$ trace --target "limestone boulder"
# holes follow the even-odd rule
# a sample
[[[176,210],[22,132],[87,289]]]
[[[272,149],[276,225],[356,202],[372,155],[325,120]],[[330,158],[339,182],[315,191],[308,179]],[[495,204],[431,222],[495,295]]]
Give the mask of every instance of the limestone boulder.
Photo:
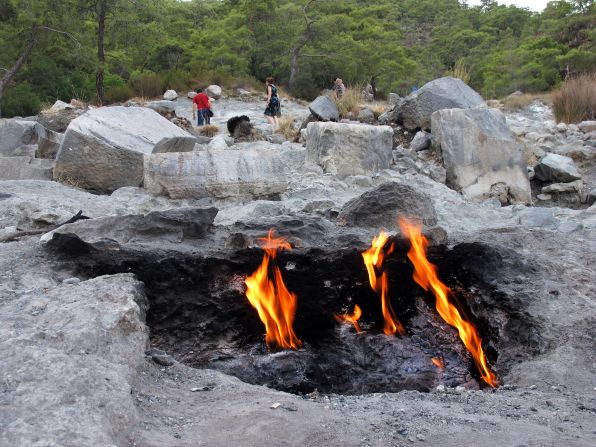
[[[16,156],[14,157],[0,157],[0,180],[51,180],[53,176],[54,161],[45,159],[35,158],[27,156]]]
[[[75,119],[87,111],[87,106],[76,107],[61,101],[56,101],[56,103],[49,109],[43,111],[38,114],[38,122],[46,129],[55,132],[64,133],[71,121]]]
[[[445,109],[433,113],[431,121],[432,144],[441,152],[446,173],[446,185],[472,198],[483,200],[491,196],[492,186],[502,183],[506,185],[510,202],[529,202],[531,198],[529,181],[527,175],[527,164],[523,154],[523,148],[506,124],[505,116],[497,109],[476,108],[478,109]]]
[[[570,182],[581,179],[581,176],[577,169],[573,160],[569,157],[552,153],[549,153],[544,156],[534,168],[536,178],[542,181],[565,182]]]
[[[223,91],[221,87],[217,85],[210,85],[205,89],[204,93],[211,98],[215,99],[219,99],[222,97]]]
[[[309,106],[309,110],[316,118],[322,121],[339,121],[339,113],[337,108],[334,102],[330,97],[325,95],[321,95],[314,100]]]
[[[412,129],[419,128],[428,130],[431,126],[431,115],[436,111],[444,109],[466,109],[485,106],[483,98],[475,91],[459,79],[448,77],[444,77],[432,81],[426,84],[414,93],[406,98],[399,104],[398,108],[395,112],[406,128]]]
[[[410,143],[410,149],[416,152],[424,150],[428,148],[431,142],[430,134],[424,131],[418,131]]]
[[[171,89],[169,89],[164,93],[163,98],[165,100],[173,101],[177,99],[178,95],[176,91]]]
[[[437,218],[434,206],[431,199],[427,194],[408,185],[394,182],[388,182],[346,203],[342,208],[337,220],[338,225],[343,226],[372,228],[376,229],[382,227],[389,229],[396,227],[397,219],[401,217],[422,220],[423,224],[430,226],[437,225]]]
[[[367,123],[369,124],[374,123],[375,119],[374,113],[373,112],[370,108],[366,107],[363,107],[359,112],[357,118],[357,120],[363,123]]]
[[[279,154],[267,148],[261,149],[254,148],[239,150],[223,150],[211,149],[186,153],[154,154],[146,158],[144,183],[147,190],[156,195],[166,195],[173,199],[182,198],[200,198],[211,197],[220,199],[229,198],[246,198],[255,199],[276,197],[288,188],[288,171]]]
[[[194,137],[162,117],[157,113],[147,108],[129,108],[117,106],[93,109],[71,122],[66,132],[56,158],[56,166],[54,172],[54,178],[58,179],[62,178],[76,181],[82,187],[108,193],[124,186],[141,186],[143,179],[143,170],[144,156],[152,153],[192,151],[196,141]]]
[[[153,110],[163,116],[169,115],[175,113],[176,107],[176,102],[169,100],[156,100],[145,103],[145,107]]]
[[[28,121],[16,119],[0,119],[0,156],[11,156],[18,155],[14,152],[22,146],[37,143],[38,139],[38,129],[41,127],[34,121]]]
[[[370,175],[381,170],[389,168],[392,158],[393,129],[388,126],[375,126],[363,124],[356,124],[325,122],[314,122],[307,125],[305,134],[307,157],[308,162],[321,166],[325,173],[331,173],[343,178],[353,175]]]

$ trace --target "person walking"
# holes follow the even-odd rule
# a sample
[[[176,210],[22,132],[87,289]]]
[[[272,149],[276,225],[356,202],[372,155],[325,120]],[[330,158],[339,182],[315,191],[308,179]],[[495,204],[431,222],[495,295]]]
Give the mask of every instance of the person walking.
[[[209,112],[211,110],[211,106],[209,98],[203,91],[200,87],[196,89],[196,94],[193,99],[193,120],[197,119],[197,125],[202,126],[210,123],[210,119]]]
[[[277,92],[277,88],[274,84],[274,77],[267,77],[266,80],[267,96],[266,103],[267,101],[267,106],[264,113],[267,117],[268,120],[275,131],[279,126],[278,117],[281,116],[281,106],[279,98]]]

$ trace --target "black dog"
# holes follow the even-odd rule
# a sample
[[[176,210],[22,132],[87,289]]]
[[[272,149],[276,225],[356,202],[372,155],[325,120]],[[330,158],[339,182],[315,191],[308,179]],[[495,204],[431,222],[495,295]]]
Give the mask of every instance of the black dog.
[[[248,123],[248,126],[244,125],[243,127],[250,127],[250,118],[245,115],[241,115],[243,116],[237,116],[230,118],[227,122],[227,128],[229,132],[230,136],[234,136],[237,127],[242,123]]]

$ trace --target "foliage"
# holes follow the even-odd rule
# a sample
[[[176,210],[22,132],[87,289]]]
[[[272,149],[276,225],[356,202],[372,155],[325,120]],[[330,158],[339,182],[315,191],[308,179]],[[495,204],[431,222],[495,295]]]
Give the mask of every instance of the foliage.
[[[552,103],[551,95],[547,93],[543,93],[539,94],[532,94],[510,95],[506,97],[501,100],[506,111],[513,111],[520,110],[526,107],[535,101],[539,101],[548,104]]]
[[[568,80],[563,83],[558,91],[553,94],[553,105],[555,116],[557,122],[574,123],[586,120],[592,120],[596,119],[596,74],[592,73],[579,76]]]
[[[41,109],[41,104],[39,98],[34,92],[34,87],[27,82],[23,82],[12,89],[2,98],[2,112],[8,116],[19,116],[24,117],[37,114]]]
[[[352,88],[347,88],[345,92],[341,98],[334,98],[335,103],[339,112],[340,118],[346,118],[357,115],[360,109],[360,104],[362,100],[361,91],[362,89],[358,87]]]
[[[0,67],[5,70],[13,65],[25,48],[32,26],[43,26],[61,31],[68,31],[69,35],[43,30],[28,61],[4,91],[5,96],[22,84],[28,83],[40,102],[76,97],[89,102],[95,98],[95,72],[102,66],[105,73],[105,89],[113,99],[125,97],[125,83],[138,95],[146,97],[159,96],[169,87],[178,91],[216,83],[227,89],[244,88],[263,92],[264,77],[273,76],[281,86],[288,85],[292,66],[292,51],[299,47],[292,95],[312,99],[331,86],[335,77],[341,77],[349,88],[375,81],[380,98],[392,91],[403,95],[437,77],[447,74],[460,78],[487,97],[503,97],[516,90],[532,93],[556,89],[566,76],[592,72],[596,70],[596,7],[592,1],[551,1],[541,13],[488,0],[473,8],[457,0],[371,0],[313,1],[307,10],[308,26],[302,10],[307,0],[102,0],[108,8],[105,24],[105,62],[100,62],[97,48],[99,0],[0,0]]]
[[[124,102],[136,95],[134,91],[129,85],[120,85],[118,86],[108,87],[105,92],[106,100],[108,104],[115,103]]]
[[[164,79],[159,74],[151,72],[145,71],[143,72],[134,72],[131,77],[130,84],[135,93],[140,96],[147,98],[156,97],[162,95],[164,91]]]

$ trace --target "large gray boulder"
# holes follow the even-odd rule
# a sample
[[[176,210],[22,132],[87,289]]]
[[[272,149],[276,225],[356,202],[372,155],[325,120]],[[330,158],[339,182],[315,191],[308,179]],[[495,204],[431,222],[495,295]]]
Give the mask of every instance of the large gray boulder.
[[[542,181],[565,182],[570,182],[581,179],[581,176],[576,167],[572,159],[569,157],[552,153],[549,153],[544,156],[534,168],[536,178]]]
[[[37,143],[38,139],[38,131],[41,127],[34,121],[28,121],[16,119],[0,119],[0,156],[12,156],[17,155],[16,150],[22,146]]]
[[[405,127],[411,129],[420,128],[429,130],[431,126],[431,116],[435,111],[454,108],[465,109],[483,106],[485,105],[483,98],[475,91],[459,79],[448,77],[444,77],[432,81],[426,84],[413,94],[407,97],[399,104],[397,112],[398,119],[402,121]]]
[[[382,227],[389,229],[395,228],[399,218],[421,219],[424,225],[431,226],[436,225],[437,217],[432,201],[426,193],[419,191],[408,185],[392,182],[388,182],[346,203],[343,207],[337,219],[338,225],[343,226],[371,228],[375,229]]]
[[[51,180],[53,175],[54,161],[45,159],[35,158],[27,156],[16,156],[14,157],[0,157],[0,180]]]
[[[220,99],[222,96],[223,92],[221,87],[217,85],[210,85],[205,89],[204,93],[211,98],[216,99]]]
[[[146,214],[139,214],[119,216],[109,216],[92,219],[80,220],[74,223],[64,225],[42,236],[40,243],[46,247],[56,246],[64,243],[69,244],[73,235],[85,243],[91,245],[104,243],[108,239],[121,245],[132,244],[148,244],[179,243],[189,239],[203,238],[211,226],[218,211],[216,207],[208,208],[179,208],[161,211],[153,211]]]
[[[92,110],[72,121],[68,128],[56,158],[56,166],[54,172],[54,178],[74,181],[82,187],[108,193],[124,186],[141,186],[143,179],[143,171],[144,155],[155,153],[192,151],[196,141],[194,137],[162,117],[157,113],[147,108],[130,108],[118,107],[104,107]]]
[[[309,105],[309,109],[312,114],[318,119],[322,121],[339,121],[339,113],[337,108],[333,100],[329,96],[323,95],[318,97]]]
[[[155,111],[161,115],[167,115],[175,113],[176,107],[176,102],[169,100],[156,100],[145,103],[145,107],[149,108]]]
[[[307,125],[305,136],[308,162],[322,166],[325,173],[331,173],[343,178],[353,175],[369,175],[390,167],[392,152],[393,130],[388,126],[375,126],[363,124],[334,123],[329,122],[314,122]]]
[[[56,103],[50,108],[39,113],[38,116],[38,122],[46,129],[55,132],[64,133],[71,121],[75,119],[87,111],[87,107],[76,107],[57,100]]]
[[[174,154],[154,154],[146,158],[144,184],[148,191],[157,195],[163,194],[173,198],[202,198],[207,197],[220,198],[273,198],[286,190],[288,185],[288,170],[276,152],[266,148],[262,149],[253,148],[240,150],[208,150]]]
[[[505,117],[498,109],[445,109],[433,113],[431,121],[433,145],[440,150],[446,172],[446,182],[448,186],[472,198],[483,199],[490,197],[494,185],[505,183],[508,193],[511,202],[529,202],[531,198],[530,186],[527,176],[527,163],[523,156],[523,149],[507,126]]]

